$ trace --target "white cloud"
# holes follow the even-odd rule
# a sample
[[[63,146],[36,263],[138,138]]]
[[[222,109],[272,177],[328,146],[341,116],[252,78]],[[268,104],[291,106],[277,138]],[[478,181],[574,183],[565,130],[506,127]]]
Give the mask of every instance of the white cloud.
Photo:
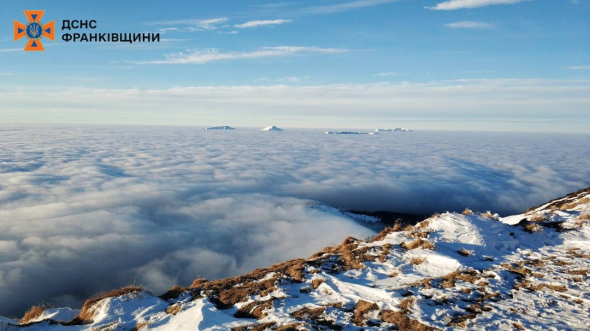
[[[471,21],[458,21],[460,22],[455,22],[444,25],[449,28],[460,29],[490,29],[494,28],[494,25],[487,23],[483,22]]]
[[[162,28],[158,29],[159,32],[163,34],[167,33],[165,32],[176,31],[180,31],[180,29],[178,28]]]
[[[295,11],[295,13],[302,14],[322,14],[338,12],[374,6],[384,4],[401,1],[402,0],[355,0],[353,1],[348,1],[330,5],[326,5],[309,7],[305,8]]]
[[[451,10],[464,9],[477,8],[492,5],[500,5],[515,4],[520,2],[529,1],[533,0],[449,0],[439,3],[433,7],[425,7],[433,10]]]
[[[583,65],[581,66],[574,66],[566,67],[566,69],[571,70],[590,70],[590,65]]]
[[[261,77],[254,80],[254,82],[271,82],[292,83],[296,83],[309,80],[309,76],[302,77],[290,76],[288,77],[284,77],[276,79],[272,79],[268,77]]]
[[[276,19],[274,20],[256,20],[245,22],[247,23],[233,25],[235,26],[234,27],[242,29],[247,28],[253,28],[263,26],[275,25],[279,25],[291,22],[293,20],[281,19]]]
[[[395,72],[382,72],[380,73],[372,75],[375,76],[395,76],[402,75],[401,73]]]
[[[0,53],[9,52],[16,52],[23,51],[24,47],[22,48],[18,48],[4,49],[0,49]]]
[[[280,46],[278,47],[265,47],[259,50],[247,52],[239,51],[221,52],[217,49],[196,50],[188,53],[183,53],[165,54],[166,60],[160,60],[141,62],[138,64],[203,64],[211,62],[232,60],[249,59],[256,59],[278,57],[290,56],[302,54],[319,54],[340,53],[348,51],[344,49],[334,48],[306,47],[294,46]]]
[[[164,21],[152,22],[145,23],[148,25],[187,25],[193,27],[186,28],[191,31],[204,30],[213,30],[219,28],[219,25],[227,22],[229,18],[216,18],[212,19],[201,19],[179,20]]]
[[[288,82],[293,83],[300,82],[301,80],[301,78],[293,76],[289,77],[284,77],[277,80],[280,82]]]

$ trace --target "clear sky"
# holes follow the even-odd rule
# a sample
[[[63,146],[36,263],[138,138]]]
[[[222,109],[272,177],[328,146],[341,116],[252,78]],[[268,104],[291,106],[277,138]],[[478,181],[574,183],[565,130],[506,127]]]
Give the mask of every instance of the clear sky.
[[[0,122],[153,124],[202,126],[209,125],[347,128],[366,128],[406,126],[417,129],[434,129],[590,132],[590,0],[400,0],[238,1],[26,1],[4,0],[0,5]],[[161,43],[67,43],[62,40],[61,21],[65,19],[95,19],[99,28],[79,32],[161,32]],[[13,20],[26,23],[24,9],[46,10],[43,21],[56,20],[56,42],[42,39],[46,52],[23,52],[26,40],[12,41]]]

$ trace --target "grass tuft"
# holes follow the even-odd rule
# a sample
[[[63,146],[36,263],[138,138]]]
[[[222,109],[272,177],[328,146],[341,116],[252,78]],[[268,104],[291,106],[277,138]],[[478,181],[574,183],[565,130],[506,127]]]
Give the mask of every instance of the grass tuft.
[[[418,256],[411,258],[410,263],[413,265],[419,265],[426,261],[426,257],[416,257]]]
[[[45,308],[41,306],[34,306],[32,307],[26,311],[23,317],[19,320],[19,324],[26,324],[42,315],[42,314],[45,310]]]
[[[473,211],[468,208],[464,208],[466,209],[461,213],[464,215],[472,215],[473,213]]]

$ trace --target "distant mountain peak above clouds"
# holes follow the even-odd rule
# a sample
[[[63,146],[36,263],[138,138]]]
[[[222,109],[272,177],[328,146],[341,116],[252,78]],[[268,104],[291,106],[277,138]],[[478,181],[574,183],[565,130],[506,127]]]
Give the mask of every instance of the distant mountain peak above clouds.
[[[270,127],[266,127],[261,130],[263,131],[284,131],[284,130],[275,126],[268,126]]]
[[[198,278],[189,287],[175,286],[159,298],[141,288],[125,288],[88,301],[75,319],[63,321],[72,316],[71,312],[38,308],[20,323],[0,317],[0,330],[78,330],[82,324],[87,329],[117,328],[123,330],[266,330],[358,329],[373,330],[393,329],[402,330],[452,330],[458,327],[470,330],[493,329],[584,329],[589,325],[590,289],[587,285],[590,269],[590,189],[586,189],[529,210],[522,214],[503,218],[489,212],[477,213],[467,209],[462,213],[436,214],[414,226],[397,225],[386,229],[371,239],[362,240],[350,237],[307,258],[291,260],[235,277],[210,281]],[[312,203],[307,206],[325,213],[335,213],[352,218],[356,216],[319,203]]]

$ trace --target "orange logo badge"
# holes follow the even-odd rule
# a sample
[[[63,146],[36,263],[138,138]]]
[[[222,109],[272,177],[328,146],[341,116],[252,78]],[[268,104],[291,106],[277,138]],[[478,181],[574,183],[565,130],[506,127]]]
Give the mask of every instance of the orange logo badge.
[[[44,10],[25,10],[24,12],[28,20],[26,25],[14,20],[14,41],[18,40],[25,37],[29,40],[23,51],[45,51],[40,39],[45,37],[53,41],[55,40],[55,20],[45,24],[41,24],[41,19],[44,13]]]

